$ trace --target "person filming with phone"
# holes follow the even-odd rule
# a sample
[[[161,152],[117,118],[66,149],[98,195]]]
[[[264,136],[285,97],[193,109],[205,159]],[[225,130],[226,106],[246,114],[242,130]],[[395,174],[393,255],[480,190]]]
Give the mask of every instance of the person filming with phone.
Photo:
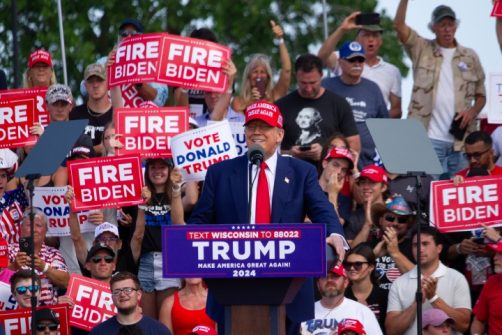
[[[21,269],[27,270],[31,269],[32,255],[31,256],[32,244],[34,249],[35,272],[41,279],[41,290],[40,301],[46,304],[53,304],[57,302],[58,288],[66,288],[69,280],[69,274],[63,257],[61,253],[58,249],[48,246],[44,242],[46,237],[48,226],[47,218],[41,210],[37,209],[33,209],[34,230],[33,239],[31,239],[30,218],[30,209],[24,213],[20,228],[20,238],[19,243],[14,243],[9,245],[9,268],[15,271]]]

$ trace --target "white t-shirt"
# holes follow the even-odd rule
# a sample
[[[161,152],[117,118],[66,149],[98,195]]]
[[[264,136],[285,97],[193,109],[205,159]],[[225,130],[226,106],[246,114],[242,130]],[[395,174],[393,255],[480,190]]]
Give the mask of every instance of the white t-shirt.
[[[436,293],[444,302],[453,308],[465,308],[471,310],[471,301],[469,287],[466,278],[459,272],[440,263],[439,266],[431,276],[438,278]],[[411,305],[415,300],[415,295],[417,284],[417,273],[416,267],[404,274],[394,281],[389,292],[387,313],[394,311],[403,311]],[[410,327],[405,331],[403,335],[413,335],[417,334],[416,323],[416,318]],[[424,311],[433,308],[428,300],[422,306]],[[456,334],[461,335],[461,333],[456,332]]]
[[[449,132],[450,127],[455,114],[454,87],[452,61],[456,48],[444,48],[440,47],[443,58],[439,75],[439,79],[437,85],[435,100],[429,125],[428,133],[428,137],[432,139],[453,143],[455,138]]]
[[[365,63],[363,68],[362,77],[370,80],[375,82],[379,87],[381,91],[388,109],[390,109],[390,95],[391,93],[397,97],[401,97],[401,75],[399,69],[395,66],[389,63],[378,57],[379,62],[375,65],[371,66]]]
[[[346,298],[345,297],[340,305],[332,309],[323,307],[320,301],[315,302],[315,319],[304,322],[301,325],[301,335],[327,335],[336,334],[338,325],[340,321],[346,318],[356,319],[362,323],[367,335],[379,335],[383,334],[374,313],[366,306],[356,301]]]

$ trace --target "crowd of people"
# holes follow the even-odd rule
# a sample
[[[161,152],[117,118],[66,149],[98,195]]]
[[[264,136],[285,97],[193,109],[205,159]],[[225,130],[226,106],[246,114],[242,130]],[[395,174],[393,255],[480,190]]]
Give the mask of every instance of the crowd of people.
[[[8,245],[9,266],[0,270],[0,279],[11,283],[11,292],[17,308],[41,307],[34,316],[37,334],[56,334],[61,323],[49,306],[58,303],[74,307],[74,300],[65,293],[72,272],[109,284],[117,315],[92,329],[90,334],[222,334],[225,327],[222,308],[212,297],[202,278],[163,278],[161,228],[167,224],[278,223],[305,222],[326,223],[326,241],[337,253],[340,261],[330,268],[326,277],[307,280],[286,310],[288,334],[415,334],[422,328],[422,334],[502,334],[502,291],[498,285],[502,279],[502,240],[497,228],[485,226],[472,232],[440,233],[429,217],[430,181],[444,179],[460,186],[467,178],[502,175],[502,127],[491,134],[480,129],[477,117],[486,103],[485,74],[475,50],[460,45],[455,36],[459,21],[453,9],[442,4],[435,8],[428,23],[434,39],[424,38],[406,24],[408,0],[400,0],[394,19],[396,33],[412,63],[414,83],[407,116],[421,121],[444,172],[440,175],[420,176],[423,186],[416,195],[416,178],[387,172],[365,122],[371,118],[402,118],[400,70],[379,56],[384,29],[378,24],[356,24],[360,11],[348,15],[323,44],[318,54],[301,54],[292,62],[284,40],[287,36],[279,24],[270,22],[279,52],[281,67],[277,76],[272,70],[271,57],[260,53],[250,56],[236,94],[234,88],[238,73],[230,58],[222,68],[230,89],[223,93],[198,91],[182,87],[172,87],[174,105],[190,107],[190,129],[203,127],[210,121],[227,120],[244,124],[247,145],[262,147],[263,163],[250,167],[246,155],[210,166],[204,182],[184,182],[180,171],[169,157],[144,160],[143,205],[95,210],[89,214],[89,221],[96,226],[94,232],[81,232],[77,213],[69,212],[70,237],[47,237],[48,223],[44,212],[30,207],[26,179],[13,176],[34,146],[0,150],[0,210],[13,212],[19,208],[19,237],[31,236],[30,213],[33,213],[33,256],[19,242]],[[107,69],[113,62],[113,47],[110,55],[85,68],[80,91],[86,102],[76,107],[71,88],[58,83],[49,51],[37,50],[30,54],[23,82],[24,88],[47,88],[45,100],[51,123],[85,119],[90,122],[56,172],[33,180],[36,187],[67,186],[66,201],[74,201],[74,189],[68,182],[67,161],[114,155],[117,148],[122,148],[121,135],[115,133],[114,109],[125,106],[120,86],[108,88]],[[167,106],[169,88],[163,84],[147,82],[126,86],[147,106]],[[119,27],[117,40],[145,33],[145,27],[136,19],[125,19]],[[417,325],[417,261],[421,266],[422,323]],[[209,28],[193,30],[190,37],[216,42],[217,38]],[[32,135],[43,136],[44,126],[37,122],[29,129]],[[248,200],[248,173],[257,177]],[[340,43],[347,32],[356,31],[356,40]],[[502,19],[497,19],[496,34],[502,42]],[[296,77],[297,89],[290,90],[292,75]],[[89,333],[72,326],[72,334]],[[33,258],[36,276],[33,280],[30,270]]]

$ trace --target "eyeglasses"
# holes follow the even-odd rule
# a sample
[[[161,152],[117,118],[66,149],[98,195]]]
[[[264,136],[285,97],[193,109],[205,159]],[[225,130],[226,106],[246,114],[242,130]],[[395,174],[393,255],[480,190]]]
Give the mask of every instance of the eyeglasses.
[[[354,57],[352,58],[346,59],[346,61],[350,62],[348,63],[353,63],[357,62],[359,63],[363,63],[365,62],[365,58],[361,57]]]
[[[125,287],[126,288],[115,289],[112,291],[112,295],[114,296],[118,296],[122,293],[126,293],[124,294],[129,295],[134,291],[136,291],[140,290],[139,288]]]
[[[480,152],[470,153],[465,152],[464,155],[464,157],[468,160],[475,159],[473,160],[479,161],[481,158],[481,156],[491,150],[491,148],[489,148],[484,151]]]
[[[353,268],[357,271],[359,271],[361,270],[363,265],[366,264],[370,263],[366,261],[366,262],[361,261],[351,262],[345,261],[344,260],[343,265],[346,270],[351,270],[349,269]]]
[[[408,223],[408,217],[406,216],[402,217],[398,217],[390,215],[385,215],[384,218],[386,221],[391,222],[396,222],[396,219],[399,224],[403,224]]]
[[[108,242],[114,242],[119,240],[119,238],[114,236],[110,237],[99,237],[96,239],[98,242],[102,242],[106,244]]]
[[[106,256],[94,256],[90,259],[93,263],[97,264],[101,262],[103,260],[108,264],[113,262],[114,258],[113,256],[108,255]]]
[[[37,292],[39,290],[39,286],[37,285],[32,285],[28,286],[20,286],[15,288],[16,292],[21,295],[25,294],[28,290],[33,293]]]
[[[141,33],[138,32],[133,30],[129,31],[125,30],[121,30],[123,31],[119,31],[119,35],[122,37],[124,37],[140,35]]]
[[[43,331],[47,328],[49,328],[50,331],[57,331],[58,327],[58,324],[53,323],[50,323],[46,324],[37,324],[36,327],[37,331]]]

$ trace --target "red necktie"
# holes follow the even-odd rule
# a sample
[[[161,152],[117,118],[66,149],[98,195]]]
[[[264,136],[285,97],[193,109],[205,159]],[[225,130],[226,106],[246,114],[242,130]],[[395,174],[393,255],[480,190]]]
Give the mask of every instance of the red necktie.
[[[256,203],[255,224],[269,224],[271,215],[270,210],[270,196],[266,174],[265,169],[266,171],[267,165],[265,162],[262,162],[260,166],[256,196]]]

